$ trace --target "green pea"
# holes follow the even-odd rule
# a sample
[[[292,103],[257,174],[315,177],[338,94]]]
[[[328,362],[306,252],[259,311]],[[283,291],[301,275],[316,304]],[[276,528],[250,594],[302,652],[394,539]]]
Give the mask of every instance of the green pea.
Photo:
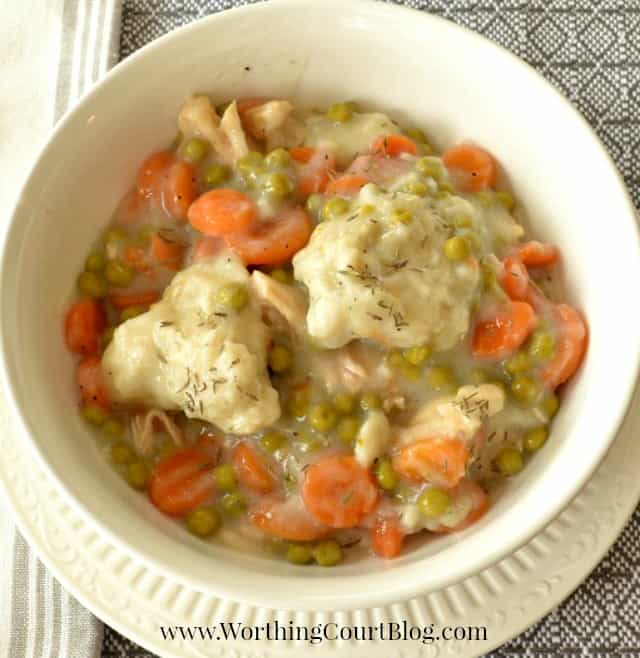
[[[549,433],[547,427],[542,426],[529,431],[524,435],[523,440],[524,448],[529,452],[534,452],[540,449],[546,441]]]
[[[270,174],[263,183],[263,190],[269,195],[276,198],[286,198],[293,190],[293,183],[290,177],[277,171],[276,173]]]
[[[496,200],[502,205],[510,212],[514,209],[515,205],[515,201],[513,197],[509,192],[505,191],[498,191],[495,196]]]
[[[455,236],[445,241],[444,250],[445,255],[449,260],[458,261],[466,259],[469,255],[469,246],[467,241],[461,236]]]
[[[121,323],[134,318],[146,312],[147,311],[147,307],[139,305],[135,305],[128,307],[121,312],[119,318]]]
[[[207,142],[201,139],[195,137],[188,140],[183,147],[183,154],[186,159],[193,162],[200,162],[206,155],[208,150],[208,146]]]
[[[85,269],[90,272],[100,272],[104,267],[105,262],[104,255],[99,252],[92,252],[87,258],[85,262]]]
[[[320,449],[325,445],[322,439],[316,435],[315,435],[310,432],[303,431],[298,433],[295,439],[296,443],[301,451],[307,453],[312,453]]]
[[[319,566],[328,567],[337,565],[343,560],[343,552],[339,543],[334,540],[327,540],[317,544],[313,550],[313,557]]]
[[[208,506],[204,506],[193,510],[186,518],[186,527],[191,533],[199,537],[204,538],[209,537],[216,533],[220,527],[221,523],[220,515],[215,508]]]
[[[557,412],[560,404],[558,397],[553,393],[551,393],[543,400],[541,405],[544,412],[548,418],[552,418]]]
[[[452,391],[455,387],[455,378],[451,369],[443,366],[437,366],[429,369],[427,376],[427,383],[432,388],[439,391]]]
[[[403,191],[409,194],[412,194],[421,197],[425,197],[428,193],[428,188],[423,182],[419,181],[413,181],[408,183],[404,186]]]
[[[123,442],[119,442],[111,445],[111,459],[114,464],[120,465],[127,464],[133,461],[135,456],[130,446]]]
[[[382,401],[379,395],[375,393],[371,392],[363,393],[360,399],[360,407],[366,411],[374,409],[379,409],[382,405]]]
[[[112,227],[106,231],[103,238],[105,243],[117,243],[125,241],[127,238],[127,233],[125,230],[118,227]]]
[[[240,310],[246,306],[249,300],[249,295],[246,286],[238,283],[230,283],[221,287],[218,291],[216,298],[219,303],[224,306],[236,310]]]
[[[109,344],[113,338],[113,336],[115,331],[115,327],[109,327],[104,330],[101,339],[102,349],[104,350]]]
[[[260,442],[262,447],[268,452],[273,453],[280,449],[284,445],[286,441],[286,436],[280,432],[271,431],[266,433],[261,437]]]
[[[112,418],[106,421],[102,426],[102,431],[108,435],[114,438],[118,438],[123,434],[124,430],[123,424],[118,419]]]
[[[340,197],[335,197],[328,200],[323,207],[322,214],[324,220],[330,220],[335,219],[344,214],[349,210],[350,205],[348,201]]]
[[[431,177],[438,181],[442,178],[444,173],[442,163],[438,158],[430,156],[426,156],[417,161],[416,168],[422,175]]]
[[[81,414],[84,419],[92,425],[101,426],[108,420],[108,413],[104,409],[97,405],[91,404],[86,404],[81,409]]]
[[[284,148],[279,148],[272,151],[266,156],[265,160],[265,164],[268,168],[272,169],[285,168],[290,164],[291,159],[289,154]]]
[[[451,504],[451,499],[449,493],[443,489],[435,487],[431,487],[421,494],[417,502],[420,513],[425,517],[430,519],[434,519],[439,517],[446,513]]]
[[[310,214],[316,217],[320,212],[324,204],[324,198],[321,194],[316,193],[309,195],[306,201],[306,208]]]
[[[539,388],[533,379],[524,375],[518,374],[513,379],[511,383],[511,391],[516,400],[524,404],[529,404],[535,400],[539,392]]]
[[[408,210],[404,208],[395,208],[391,214],[391,220],[397,223],[408,224],[413,221],[413,214]]]
[[[133,279],[135,274],[133,268],[126,263],[119,260],[108,260],[105,266],[104,275],[108,283],[117,287],[125,287],[129,285]]]
[[[467,215],[457,215],[454,219],[454,224],[458,229],[470,228],[473,226],[473,222],[472,218]]]
[[[143,490],[146,488],[150,475],[149,467],[143,462],[139,461],[134,462],[129,464],[126,473],[126,482],[133,488],[139,490]]]
[[[378,461],[375,470],[376,479],[380,487],[386,491],[390,491],[396,488],[399,482],[399,478],[398,475],[393,468],[391,461],[387,458],[383,458]]]
[[[432,354],[432,349],[426,345],[422,345],[405,349],[402,353],[405,360],[410,364],[416,366],[422,365]]]
[[[441,198],[448,196],[454,192],[454,186],[447,182],[441,182],[438,186],[438,191]]]
[[[356,405],[356,401],[355,397],[351,394],[344,392],[335,395],[332,400],[334,408],[339,412],[345,414],[351,413],[354,409]]]
[[[529,355],[525,352],[522,351],[517,353],[505,361],[504,366],[506,371],[511,374],[521,373],[527,371],[531,365]]]
[[[318,431],[324,433],[331,431],[336,425],[338,420],[336,413],[330,404],[326,403],[320,403],[311,408],[309,416],[309,421],[312,427]]]
[[[338,103],[330,106],[327,111],[327,117],[332,121],[343,123],[348,121],[352,118],[354,110],[353,106],[348,103]]]
[[[296,418],[300,419],[306,416],[309,407],[310,393],[308,387],[304,386],[291,392],[287,404],[287,409],[290,415]]]
[[[304,565],[310,563],[313,558],[312,548],[308,545],[304,544],[289,544],[286,554],[286,559],[291,563],[299,565]]]
[[[347,416],[340,419],[337,425],[336,431],[337,435],[341,442],[348,445],[353,444],[356,439],[361,424],[359,419],[355,416]]]
[[[511,447],[506,447],[501,450],[496,459],[496,466],[501,474],[505,476],[511,476],[516,474],[522,470],[523,466],[523,460],[521,452],[515,448]]]
[[[216,490],[220,492],[230,492],[236,489],[237,484],[233,468],[231,464],[225,463],[217,466],[213,471],[213,477]]]
[[[477,368],[470,371],[469,376],[471,383],[475,385],[479,385],[488,382],[488,374],[481,369]]]
[[[414,127],[406,130],[405,134],[418,144],[426,144],[427,140],[426,136],[423,131],[418,128]]]
[[[104,297],[107,292],[107,286],[105,280],[99,273],[91,271],[83,271],[78,278],[78,288],[82,294],[96,298]]]
[[[275,344],[270,348],[268,357],[269,367],[274,372],[281,373],[290,369],[293,362],[293,356],[290,350],[282,345]]]
[[[537,331],[532,336],[529,347],[529,354],[538,361],[543,361],[552,357],[555,350],[555,339],[551,333],[543,331]]]
[[[206,168],[203,174],[203,183],[209,187],[214,187],[223,183],[229,179],[231,175],[231,171],[226,165],[220,164],[212,164]]]
[[[237,515],[243,512],[246,507],[246,501],[243,495],[238,492],[231,492],[233,493],[228,493],[221,498],[221,506],[223,511],[229,515]]]

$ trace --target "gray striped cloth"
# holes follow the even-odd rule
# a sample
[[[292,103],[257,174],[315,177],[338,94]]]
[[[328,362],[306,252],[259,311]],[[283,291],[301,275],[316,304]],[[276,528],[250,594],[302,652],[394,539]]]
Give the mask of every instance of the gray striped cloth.
[[[0,658],[97,658],[101,654],[103,639],[103,626],[96,618],[79,604],[51,575],[11,524],[9,514],[0,501],[0,546],[3,556],[3,565],[0,569],[0,591],[4,594],[0,600]],[[118,60],[121,5],[121,0],[58,0],[56,10],[60,15],[60,55],[55,103],[56,122],[80,96]],[[48,2],[49,9],[56,3]]]

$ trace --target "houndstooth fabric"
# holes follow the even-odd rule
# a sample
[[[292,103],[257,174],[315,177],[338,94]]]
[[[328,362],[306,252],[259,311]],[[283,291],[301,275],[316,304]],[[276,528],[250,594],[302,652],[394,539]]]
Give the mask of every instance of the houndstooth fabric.
[[[585,116],[604,142],[624,176],[636,205],[640,207],[640,0],[404,0],[386,0],[440,15],[483,34],[506,47],[532,65],[567,96]],[[636,512],[617,543],[583,585],[556,610],[518,637],[490,654],[492,658],[559,656],[588,656],[640,658],[640,510]],[[177,27],[214,12],[260,0],[124,0],[120,52],[123,59],[146,43]],[[103,658],[151,658],[149,654],[107,627],[104,639]]]

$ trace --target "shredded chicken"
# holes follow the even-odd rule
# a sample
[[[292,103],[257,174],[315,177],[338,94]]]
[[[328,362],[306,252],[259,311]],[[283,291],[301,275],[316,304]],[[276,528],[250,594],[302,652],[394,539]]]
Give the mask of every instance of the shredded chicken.
[[[244,112],[243,123],[248,132],[256,139],[260,141],[265,141],[276,131],[281,130],[293,110],[293,106],[290,102],[283,100],[273,100],[252,108]]]
[[[391,438],[391,429],[388,421],[383,411],[378,409],[373,409],[368,414],[366,419],[360,429],[357,436],[354,451],[355,458],[364,468],[368,468],[373,464],[376,459],[380,457],[385,453]]]
[[[214,151],[229,165],[234,165],[237,160],[247,154],[249,150],[237,110],[235,101],[229,105],[221,120],[217,114],[210,100],[207,96],[200,95],[191,97],[185,102],[178,116],[178,127],[185,137],[200,136],[207,140],[211,145]]]
[[[158,409],[153,409],[143,414],[136,414],[131,421],[131,428],[134,445],[138,453],[143,456],[149,455],[153,447],[153,439],[155,431],[154,425],[154,421],[158,421],[177,446],[181,448],[184,444],[184,439],[181,431],[178,427],[171,419],[166,412]]]
[[[307,302],[303,291],[299,288],[281,283],[256,269],[251,276],[250,283],[252,290],[260,303],[265,321],[272,327],[286,332],[290,329],[295,333],[302,336],[306,336],[306,320]]]

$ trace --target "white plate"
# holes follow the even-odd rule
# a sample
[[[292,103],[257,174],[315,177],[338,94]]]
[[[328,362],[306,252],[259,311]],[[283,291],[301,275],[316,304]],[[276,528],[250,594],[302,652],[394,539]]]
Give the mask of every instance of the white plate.
[[[0,433],[0,479],[22,533],[57,578],[89,609],[121,633],[163,657],[269,658],[279,656],[299,656],[311,649],[305,642],[221,641],[163,641],[159,625],[211,625],[220,620],[259,624],[276,618],[282,624],[310,625],[331,621],[347,625],[374,625],[384,620],[403,621],[418,625],[487,625],[487,641],[422,644],[418,642],[329,642],[313,647],[313,656],[334,655],[336,649],[346,649],[350,658],[385,658],[448,655],[471,657],[485,653],[526,629],[559,603],[587,576],[616,538],[640,498],[639,464],[640,396],[637,390],[631,411],[603,464],[570,506],[530,543],[495,566],[456,585],[417,599],[380,608],[331,613],[283,612],[217,599],[155,573],[133,557],[109,544],[96,528],[86,523],[65,503],[56,487],[44,474],[36,470],[21,439],[7,422]]]

